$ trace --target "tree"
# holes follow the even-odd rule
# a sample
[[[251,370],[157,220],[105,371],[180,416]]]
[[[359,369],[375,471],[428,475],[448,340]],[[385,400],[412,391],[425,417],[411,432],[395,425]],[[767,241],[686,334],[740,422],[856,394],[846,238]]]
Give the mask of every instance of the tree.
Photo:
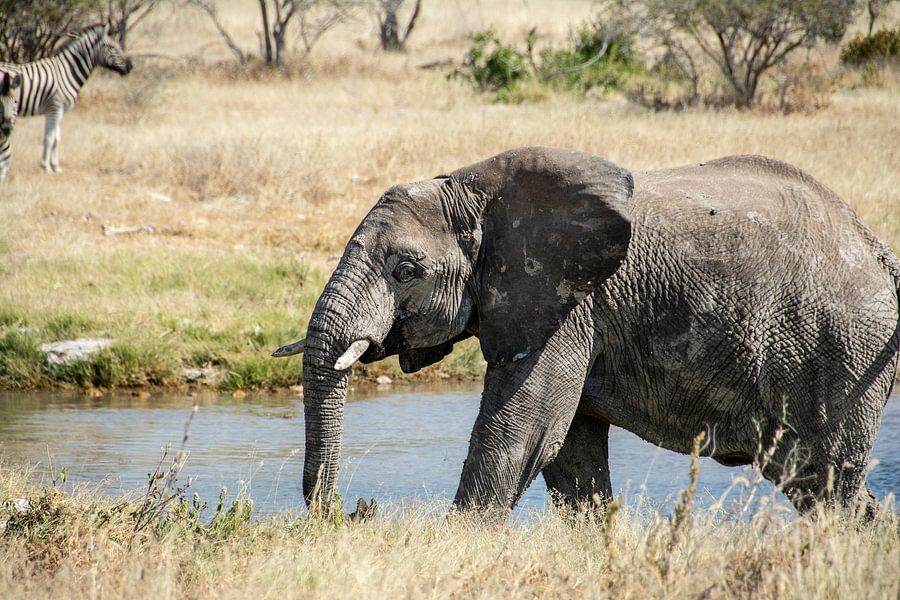
[[[629,3],[628,11],[638,6],[644,11],[643,22],[651,24],[647,33],[658,46],[668,49],[677,48],[695,64],[694,51],[711,63],[722,73],[730,89],[726,102],[740,108],[749,108],[754,104],[762,77],[775,66],[780,64],[792,53],[800,48],[812,46],[817,40],[839,41],[855,14],[858,6],[854,0],[641,0]],[[619,7],[625,9],[625,2],[620,2]]]
[[[164,0],[108,0],[106,15],[122,49],[126,49],[127,39],[127,34],[140,22],[161,4]]]
[[[379,24],[379,33],[382,49],[386,51],[401,51],[405,49],[405,45],[415,25],[420,12],[421,0],[416,0],[415,4],[404,31],[401,36],[398,14],[404,3],[404,0],[376,0],[376,12]]]
[[[867,0],[866,5],[866,10],[868,17],[868,26],[867,35],[871,36],[873,32],[875,23],[885,7],[896,0]]]
[[[52,54],[60,40],[69,32],[79,29],[96,18],[103,8],[100,0],[33,0],[29,2],[18,0],[0,0],[0,61],[18,63],[28,62]]]
[[[195,6],[206,13],[230,50],[240,64],[245,63],[247,59],[246,55],[230,34],[224,27],[219,19],[217,6],[213,0],[186,0],[187,4]]]
[[[133,29],[161,4],[164,0],[109,0],[107,4],[106,15],[120,45],[124,51],[128,41],[128,33]]]
[[[297,23],[305,54],[309,54],[317,41],[329,30],[350,18],[363,0],[255,0],[259,8],[261,29],[259,33],[262,59],[265,65],[279,68],[283,67],[287,44],[287,35],[291,23]],[[232,52],[240,63],[246,62],[247,54],[235,41],[219,20],[215,0],[186,0],[191,4],[206,12]]]
[[[365,4],[366,0],[292,0],[299,5],[298,16],[299,37],[304,47],[304,54],[308,55],[322,36],[336,26],[353,18],[358,10]]]

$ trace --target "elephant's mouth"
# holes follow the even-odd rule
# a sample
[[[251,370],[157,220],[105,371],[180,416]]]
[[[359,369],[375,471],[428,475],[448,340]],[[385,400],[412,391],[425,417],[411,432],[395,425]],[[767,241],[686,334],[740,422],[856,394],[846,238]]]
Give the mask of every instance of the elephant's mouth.
[[[395,324],[381,343],[372,343],[363,355],[359,359],[363,364],[368,364],[405,351],[409,349],[410,345],[400,332],[400,327]]]

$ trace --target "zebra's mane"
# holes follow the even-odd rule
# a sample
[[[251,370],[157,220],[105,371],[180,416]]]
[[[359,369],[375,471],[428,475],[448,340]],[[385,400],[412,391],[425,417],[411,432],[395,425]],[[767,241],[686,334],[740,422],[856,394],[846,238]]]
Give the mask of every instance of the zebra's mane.
[[[70,33],[72,37],[54,51],[52,56],[57,56],[86,38],[90,36],[95,44],[100,38],[105,25],[99,24],[89,25]]]

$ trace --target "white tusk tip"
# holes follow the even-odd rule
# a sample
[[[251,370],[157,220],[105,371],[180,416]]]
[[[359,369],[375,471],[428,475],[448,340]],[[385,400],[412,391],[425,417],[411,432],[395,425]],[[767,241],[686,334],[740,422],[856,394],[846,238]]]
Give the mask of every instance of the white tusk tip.
[[[335,362],[334,369],[339,371],[343,371],[349,368],[363,355],[370,345],[370,340],[358,340],[350,345],[350,346],[340,358]]]

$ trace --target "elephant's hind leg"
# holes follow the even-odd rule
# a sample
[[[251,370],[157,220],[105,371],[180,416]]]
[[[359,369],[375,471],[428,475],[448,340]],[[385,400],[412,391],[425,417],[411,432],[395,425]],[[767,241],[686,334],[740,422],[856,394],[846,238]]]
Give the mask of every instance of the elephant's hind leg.
[[[841,468],[833,464],[810,464],[797,469],[788,480],[779,482],[776,477],[766,475],[769,479],[781,485],[785,495],[801,514],[812,513],[819,503],[823,503],[827,506],[838,507],[849,510],[861,510],[871,518],[877,513],[878,501],[865,485],[865,468],[854,465]]]
[[[870,449],[874,440],[875,429],[863,432],[856,430],[843,436],[835,435],[830,439],[806,446],[800,437],[793,434],[785,435],[781,440],[781,447],[775,451],[763,469],[764,476],[782,489],[785,495],[801,514],[813,512],[818,503],[850,510],[862,510],[871,517],[877,512],[878,502],[865,485]],[[841,441],[841,437],[853,438]]]
[[[554,501],[577,510],[594,503],[593,497],[596,493],[604,501],[612,498],[612,492],[608,461],[608,441],[609,423],[584,415],[576,414],[559,452],[553,461],[542,469],[542,473]]]

